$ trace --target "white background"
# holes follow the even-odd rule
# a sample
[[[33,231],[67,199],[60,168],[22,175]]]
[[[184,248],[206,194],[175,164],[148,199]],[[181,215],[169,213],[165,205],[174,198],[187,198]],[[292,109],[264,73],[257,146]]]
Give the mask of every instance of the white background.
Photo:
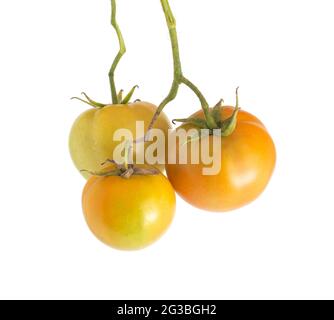
[[[334,165],[333,88],[334,82],[333,1],[201,0],[170,0],[177,19],[185,74],[201,87],[212,105],[222,97],[229,103],[234,103],[234,89],[239,86],[242,107],[260,117],[269,129],[277,145],[278,163],[275,174],[266,192],[254,203],[240,210],[227,214],[214,214],[196,210],[179,199],[176,218],[168,233],[156,244],[145,250],[137,252],[119,252],[105,246],[96,240],[86,227],[81,210],[81,193],[85,182],[72,166],[67,145],[68,134],[74,119],[87,107],[68,99],[84,90],[97,100],[109,102],[110,97],[107,73],[117,48],[116,38],[109,24],[110,4],[108,0],[0,1],[0,94],[1,114],[0,137],[1,141],[0,212],[0,298],[23,298],[184,299],[255,299],[334,298],[334,210],[333,197]],[[119,21],[127,43],[128,51],[117,72],[118,85],[126,89],[137,83],[141,86],[136,97],[158,104],[167,92],[172,78],[172,65],[169,39],[159,0],[119,0]],[[196,98],[186,88],[181,90],[178,99],[165,109],[170,118],[188,116],[199,108]]]

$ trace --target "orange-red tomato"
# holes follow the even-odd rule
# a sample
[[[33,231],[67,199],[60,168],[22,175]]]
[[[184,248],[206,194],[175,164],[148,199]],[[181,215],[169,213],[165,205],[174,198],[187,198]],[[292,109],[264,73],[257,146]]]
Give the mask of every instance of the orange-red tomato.
[[[276,158],[276,150],[272,139],[262,122],[254,116],[247,112],[241,110],[238,116],[237,125],[235,130],[229,137],[222,137],[221,142],[221,169],[218,175],[203,175],[203,168],[208,167],[202,162],[195,164],[191,164],[189,160],[186,164],[168,164],[166,167],[167,174],[174,188],[181,197],[194,206],[204,210],[221,212],[228,211],[239,208],[249,203],[258,197],[265,189],[272,175],[275,166]],[[226,119],[232,115],[234,107],[224,107],[221,111],[222,119]],[[204,112],[200,111],[195,114],[191,117],[204,118]],[[189,124],[185,124],[179,127],[187,130],[195,127]],[[210,144],[212,148],[212,136],[200,138],[203,139],[210,139]],[[191,152],[189,144],[185,147]],[[178,146],[178,154],[182,146]]]
[[[141,249],[151,244],[160,238],[165,231],[167,230],[173,219],[175,210],[175,193],[168,179],[162,174],[157,175],[133,176],[128,179],[117,176],[105,177],[98,177],[94,176],[89,179],[83,191],[83,210],[88,226],[97,238],[106,244],[114,248],[124,250],[132,250]]]

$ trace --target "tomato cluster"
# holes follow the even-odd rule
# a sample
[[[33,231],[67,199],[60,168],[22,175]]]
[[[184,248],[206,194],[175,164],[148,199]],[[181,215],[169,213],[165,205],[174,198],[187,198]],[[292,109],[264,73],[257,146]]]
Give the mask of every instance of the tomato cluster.
[[[70,135],[70,152],[75,165],[84,177],[88,179],[83,192],[82,203],[84,215],[89,227],[96,237],[106,244],[114,248],[124,250],[134,250],[141,249],[155,242],[168,228],[173,220],[176,204],[175,190],[187,202],[193,206],[208,211],[225,212],[242,207],[253,201],[264,191],[273,173],[276,161],[276,152],[274,143],[266,127],[257,117],[239,108],[238,91],[236,107],[224,106],[220,103],[211,108],[198,88],[182,74],[176,31],[176,23],[167,0],[161,0],[171,38],[174,62],[174,82],[168,95],[158,107],[150,103],[138,101],[130,103],[135,86],[124,99],[121,90],[117,95],[114,78],[115,69],[125,50],[124,41],[116,20],[116,7],[115,0],[111,0],[113,12],[112,23],[119,37],[120,50],[109,73],[113,102],[109,104],[103,104],[93,101],[86,95],[87,103],[94,107],[80,115],[73,125]],[[134,139],[133,143],[143,143],[142,153],[153,144],[146,137],[136,136],[136,124],[141,121],[144,125],[144,131],[149,134],[152,128],[160,129],[165,135],[164,147],[168,145],[170,121],[162,111],[167,104],[175,98],[181,84],[188,86],[198,97],[203,108],[188,118],[176,120],[183,123],[173,131],[175,135],[182,130],[199,132],[197,136],[190,140],[194,143],[207,142],[211,149],[215,147],[213,141],[219,131],[219,169],[216,174],[208,175],[203,174],[206,164],[201,160],[197,163],[191,162],[192,157],[188,157],[186,162],[167,162],[165,167],[158,162],[150,165],[137,163],[137,158],[146,159],[134,148],[134,163],[129,164],[127,152],[119,158],[110,158],[120,143],[112,138],[118,129],[128,129],[133,135]],[[185,149],[190,154],[194,152],[193,143],[176,144],[176,158]],[[201,129],[207,130],[208,135],[201,135]],[[166,168],[167,178],[163,173]]]

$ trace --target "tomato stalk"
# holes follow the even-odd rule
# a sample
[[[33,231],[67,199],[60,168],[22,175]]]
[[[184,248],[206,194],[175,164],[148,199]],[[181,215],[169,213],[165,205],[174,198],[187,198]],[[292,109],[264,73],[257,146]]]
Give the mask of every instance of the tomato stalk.
[[[109,73],[109,77],[112,96],[112,103],[115,104],[119,103],[119,96],[117,92],[115,81],[115,71],[121,59],[126,52],[126,48],[124,39],[119,26],[117,22],[116,15],[117,11],[116,4],[116,0],[111,0],[112,12],[111,20],[111,24],[114,28],[116,32],[118,39],[120,48],[114,60]]]
[[[121,59],[126,52],[126,48],[124,39],[116,18],[117,9],[116,6],[116,0],[111,0],[111,6],[112,10],[111,19],[111,24],[115,30],[118,38],[119,44],[119,50],[113,62],[109,72],[109,79],[111,91],[112,100],[112,104],[126,104],[130,101],[135,90],[139,86],[134,86],[126,96],[123,100],[123,95],[124,91],[122,89],[118,92],[116,88],[115,77],[115,71]],[[82,93],[87,100],[77,97],[73,97],[72,99],[76,99],[89,105],[95,108],[103,108],[111,104],[105,104],[97,102],[88,97],[85,93]]]
[[[172,47],[174,67],[174,79],[169,93],[159,106],[156,113],[153,118],[148,129],[151,130],[155,122],[166,105],[175,99],[177,95],[180,85],[183,84],[190,88],[193,91],[200,101],[206,119],[207,125],[211,130],[218,127],[216,122],[210,111],[209,105],[203,94],[201,92],[198,87],[183,75],[178,41],[178,37],[176,27],[176,20],[174,16],[169,3],[168,0],[161,0],[161,4],[165,15],[170,37]]]

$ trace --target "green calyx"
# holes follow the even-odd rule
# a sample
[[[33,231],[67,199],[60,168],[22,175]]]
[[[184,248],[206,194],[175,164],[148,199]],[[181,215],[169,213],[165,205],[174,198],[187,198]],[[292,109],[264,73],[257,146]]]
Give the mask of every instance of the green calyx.
[[[111,105],[110,103],[108,104],[97,102],[90,98],[86,93],[82,92],[82,96],[83,95],[85,99],[78,97],[74,97],[70,99],[74,100],[78,100],[95,108],[100,109],[98,108],[103,108]],[[112,104],[123,104],[121,105],[129,104],[135,91],[138,87],[136,84],[124,98],[123,97],[124,90],[120,90],[117,96],[117,99]],[[141,101],[139,100],[135,100],[134,102]]]
[[[121,95],[120,98],[121,99],[117,102],[120,104],[126,104],[130,103],[130,101],[136,89],[137,89],[140,87],[137,85],[133,87],[130,91],[124,98],[123,100]]]
[[[103,166],[110,164],[115,168],[100,171],[102,172],[93,172],[86,170],[81,170],[81,172],[89,173],[93,176],[104,177],[113,177],[111,176],[120,177],[125,179],[129,179],[133,176],[144,176],[157,175],[161,174],[160,170],[154,167],[139,167],[129,162],[130,158],[130,153],[133,147],[132,141],[126,141],[124,147],[124,151],[123,164],[121,164],[112,159],[108,159],[100,165]]]
[[[82,92],[81,94],[83,95],[85,99],[84,99],[77,97],[72,97],[71,100],[78,100],[95,108],[102,108],[108,105],[109,104],[105,104],[97,102],[91,99],[86,93]]]
[[[238,92],[239,88],[236,88],[236,105],[231,117],[226,119],[222,119],[221,114],[222,109],[224,108],[223,104],[224,100],[220,100],[215,107],[211,108],[209,111],[217,126],[216,128],[211,128],[208,123],[206,119],[196,118],[191,117],[184,119],[174,119],[173,124],[177,123],[177,122],[185,124],[190,124],[194,126],[199,129],[209,129],[209,134],[212,135],[217,134],[217,130],[220,131],[220,136],[225,137],[230,136],[236,128],[237,124],[238,114],[240,110],[239,103],[239,96]],[[198,139],[202,136],[200,134],[193,138]]]
[[[136,166],[132,164],[128,164],[122,165],[117,163],[113,160],[108,159],[102,165],[109,163],[114,165],[115,167],[116,168],[108,171],[94,172],[93,172],[86,170],[81,170],[81,172],[85,172],[91,174],[92,176],[105,177],[117,176],[125,179],[129,179],[133,176],[159,175],[161,172],[157,169],[153,167],[151,168],[146,168],[136,167]]]

